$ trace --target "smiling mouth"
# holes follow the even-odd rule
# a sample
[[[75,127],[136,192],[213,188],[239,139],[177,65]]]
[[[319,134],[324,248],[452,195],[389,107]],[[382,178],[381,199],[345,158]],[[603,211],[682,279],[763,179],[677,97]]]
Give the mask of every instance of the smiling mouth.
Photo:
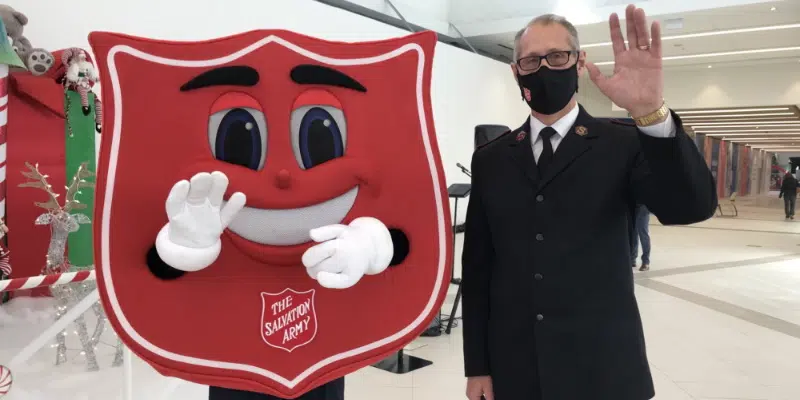
[[[263,209],[248,207],[244,207],[228,227],[229,230],[247,240],[265,245],[280,246],[289,246],[301,244],[311,241],[310,230],[324,226],[340,223],[349,212],[355,202],[358,192],[358,187],[356,187],[337,197],[311,206],[291,209]]]

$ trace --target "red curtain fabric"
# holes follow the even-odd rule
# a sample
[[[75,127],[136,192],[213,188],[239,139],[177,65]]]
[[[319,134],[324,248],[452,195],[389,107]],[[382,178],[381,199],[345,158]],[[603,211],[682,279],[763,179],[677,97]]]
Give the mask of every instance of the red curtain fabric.
[[[717,181],[718,195],[720,198],[729,196],[727,193],[728,189],[726,183],[727,164],[728,156],[727,157],[728,149],[728,142],[724,141],[720,141],[719,149]]]

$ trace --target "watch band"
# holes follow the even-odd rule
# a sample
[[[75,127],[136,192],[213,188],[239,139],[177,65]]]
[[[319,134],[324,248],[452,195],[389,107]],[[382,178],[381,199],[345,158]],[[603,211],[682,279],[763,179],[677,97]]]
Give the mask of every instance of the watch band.
[[[663,119],[665,116],[669,115],[670,111],[665,102],[661,107],[657,110],[647,115],[633,119],[637,126],[644,127],[652,125]]]

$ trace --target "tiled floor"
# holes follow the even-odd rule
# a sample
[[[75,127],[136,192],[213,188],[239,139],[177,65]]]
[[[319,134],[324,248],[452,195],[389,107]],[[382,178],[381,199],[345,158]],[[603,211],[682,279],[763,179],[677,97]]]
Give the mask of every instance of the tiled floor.
[[[717,218],[692,227],[662,227],[654,219],[650,229],[653,241],[652,271],[636,274],[637,295],[644,321],[649,355],[659,400],[800,400],[800,249],[800,223],[782,221],[780,209],[742,207],[739,219]],[[451,334],[436,338],[422,338],[409,345],[408,353],[434,361],[433,365],[406,375],[395,375],[373,368],[367,368],[347,377],[347,400],[448,400],[463,399],[465,380],[462,373],[461,330],[457,327]],[[142,363],[136,362],[137,399],[159,400],[153,393],[170,385],[171,380],[158,376]],[[199,400],[205,397],[206,388],[188,383],[176,383],[173,392],[163,399]],[[75,399],[108,400],[114,397],[97,397],[88,394]],[[456,288],[452,288],[444,311],[448,313]],[[85,384],[90,385],[94,378],[81,374]],[[108,379],[117,381],[119,374],[115,371]]]

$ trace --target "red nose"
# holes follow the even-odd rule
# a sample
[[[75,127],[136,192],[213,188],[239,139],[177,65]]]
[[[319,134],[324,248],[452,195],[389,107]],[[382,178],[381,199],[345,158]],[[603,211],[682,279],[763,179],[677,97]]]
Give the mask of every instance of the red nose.
[[[291,176],[288,170],[283,169],[279,171],[276,175],[275,180],[275,186],[280,189],[288,189],[291,185]]]

